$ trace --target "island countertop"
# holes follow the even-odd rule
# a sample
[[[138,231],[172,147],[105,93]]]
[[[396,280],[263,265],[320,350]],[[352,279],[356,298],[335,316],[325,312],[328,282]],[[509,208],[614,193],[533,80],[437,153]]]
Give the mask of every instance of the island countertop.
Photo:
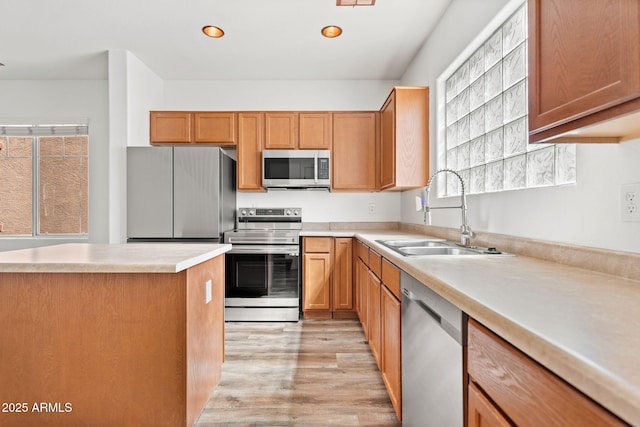
[[[176,273],[216,257],[230,250],[232,245],[226,244],[202,243],[141,243],[119,244],[68,243],[64,244],[4,252],[0,252],[0,273]]]

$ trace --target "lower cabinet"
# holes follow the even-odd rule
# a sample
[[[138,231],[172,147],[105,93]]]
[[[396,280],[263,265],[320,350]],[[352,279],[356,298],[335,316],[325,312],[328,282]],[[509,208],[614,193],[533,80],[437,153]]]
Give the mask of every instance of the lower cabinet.
[[[381,370],[383,379],[398,419],[401,419],[402,409],[402,388],[401,349],[401,317],[400,270],[392,264],[383,258],[381,272],[383,285],[381,289],[381,339],[382,355]]]
[[[468,426],[504,426],[511,425],[524,426],[583,426],[598,427],[627,425],[609,412],[535,361],[471,318],[468,327],[467,363],[468,367]]]
[[[356,244],[356,309],[366,337],[377,364],[381,372],[384,383],[398,419],[401,420],[402,411],[401,380],[402,376],[401,359],[401,303],[399,282],[400,278],[400,270],[388,261],[359,241]]]
[[[352,238],[312,237],[303,237],[303,281],[302,288],[303,312],[304,318],[356,318],[354,299],[353,272],[353,247]]]
[[[371,350],[374,356],[379,369],[381,368],[381,358],[382,360],[381,346],[381,280],[374,274],[372,270],[368,270],[368,316],[368,329],[367,338]]]

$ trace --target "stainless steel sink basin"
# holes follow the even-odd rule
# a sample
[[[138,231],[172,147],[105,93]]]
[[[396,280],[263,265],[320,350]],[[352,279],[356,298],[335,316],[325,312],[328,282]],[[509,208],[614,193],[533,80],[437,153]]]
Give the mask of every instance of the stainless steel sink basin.
[[[443,239],[403,239],[401,240],[377,240],[377,242],[391,248],[396,247],[427,247],[448,246],[449,244]]]
[[[469,249],[452,247],[444,246],[438,247],[402,247],[398,248],[398,252],[404,255],[477,255],[480,253],[478,251]]]
[[[513,255],[499,251],[494,248],[476,247],[478,246],[463,247],[454,242],[448,241],[441,239],[399,239],[397,240],[377,240],[375,241],[404,256],[420,256],[449,255],[484,255],[488,256]]]

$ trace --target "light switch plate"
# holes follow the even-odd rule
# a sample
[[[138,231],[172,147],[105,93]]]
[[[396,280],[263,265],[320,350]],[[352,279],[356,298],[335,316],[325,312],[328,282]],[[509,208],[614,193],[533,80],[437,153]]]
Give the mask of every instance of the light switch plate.
[[[211,280],[207,280],[205,283],[205,304],[208,304],[212,299],[212,282]]]

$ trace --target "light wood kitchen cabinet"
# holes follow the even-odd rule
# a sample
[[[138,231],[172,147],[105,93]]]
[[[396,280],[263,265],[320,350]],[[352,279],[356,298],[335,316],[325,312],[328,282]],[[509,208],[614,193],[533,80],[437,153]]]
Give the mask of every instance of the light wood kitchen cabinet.
[[[383,285],[381,292],[381,350],[382,354],[381,369],[382,377],[398,419],[401,419],[402,414],[401,397],[402,392],[401,383],[402,374],[401,367],[401,301],[390,291],[388,287]]]
[[[488,399],[477,387],[474,383],[470,383],[468,387],[468,427],[511,427],[512,425]]]
[[[193,142],[198,143],[237,144],[236,133],[236,118],[237,114],[232,112],[197,112],[193,114],[194,116],[194,129]]]
[[[190,143],[192,140],[192,114],[189,112],[162,112],[150,111],[150,144],[161,143]]]
[[[333,133],[332,113],[328,112],[299,112],[299,149],[317,149],[330,150],[332,145]]]
[[[264,113],[255,113],[238,113],[238,134],[237,157],[237,189],[243,191],[266,191],[262,186],[262,149],[264,142]]]
[[[202,143],[232,145],[236,144],[236,113],[230,112],[192,112],[150,111],[150,144]]]
[[[381,109],[380,116],[380,190],[403,190],[427,186],[429,175],[429,87],[394,87]]]
[[[369,270],[367,284],[368,288],[367,311],[368,322],[367,339],[368,339],[370,348],[373,354],[379,369],[381,368],[381,284],[380,279],[374,274],[372,270]]]
[[[356,318],[354,302],[353,274],[352,270],[353,260],[353,244],[350,238],[314,237],[304,237],[303,242],[303,309],[305,318]]]
[[[346,112],[344,113],[333,113],[332,173],[332,182],[331,187],[332,191],[375,191],[377,187],[377,175],[378,153],[377,145],[378,136],[377,127],[378,114],[374,112]]]
[[[357,312],[365,337],[368,335],[368,282],[369,270],[364,261],[358,257],[356,263],[357,267],[356,284],[356,296]]]
[[[297,112],[265,112],[265,149],[298,149],[298,133],[299,121]]]
[[[353,238],[334,238],[334,258],[332,276],[333,300],[332,309],[334,313],[334,317],[345,310],[349,312],[349,317],[353,317],[354,305],[354,295],[352,262],[353,256]]]
[[[619,0],[604,2],[594,2],[585,7],[583,0],[528,0],[529,37],[529,142],[536,142],[550,140],[557,142],[617,142],[620,137],[640,134],[638,124],[640,105],[640,2],[632,0]],[[622,117],[634,112],[633,116]],[[574,130],[571,135],[563,135]]]
[[[467,361],[469,378],[468,389],[468,419],[471,426],[479,419],[491,425],[504,425],[496,413],[502,414],[514,425],[525,427],[530,426],[622,426],[627,425],[544,367],[471,318],[468,325]]]
[[[330,249],[331,238],[325,237],[320,238],[304,238],[303,243],[303,310],[305,313],[310,310],[318,310],[327,311],[330,318],[331,302],[331,247]]]
[[[356,303],[357,311],[363,330],[382,376],[384,383],[399,421],[402,419],[402,401],[401,328],[400,270],[394,265],[362,242],[357,239],[355,253],[357,273],[356,278]]]

